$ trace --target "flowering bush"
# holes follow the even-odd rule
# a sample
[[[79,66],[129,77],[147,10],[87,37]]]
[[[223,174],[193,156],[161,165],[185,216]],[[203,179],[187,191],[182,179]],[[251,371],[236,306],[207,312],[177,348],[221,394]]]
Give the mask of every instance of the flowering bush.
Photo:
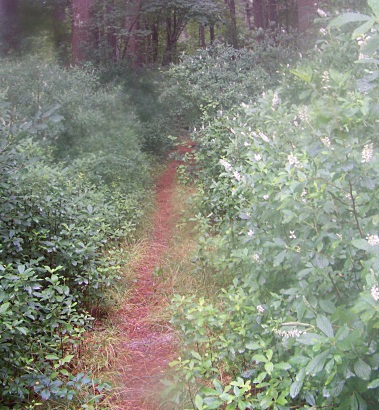
[[[370,47],[357,42],[356,36],[368,33],[377,39],[379,8],[371,1],[374,17],[351,13],[331,21],[311,58],[284,75],[278,90],[266,92],[256,101],[222,114],[196,135],[200,148],[198,156],[201,166],[199,176],[201,208],[205,227],[202,259],[229,280],[216,303],[175,296],[173,322],[181,324],[190,353],[173,364],[184,373],[185,384],[191,388],[193,405],[196,409],[239,408],[273,409],[306,408],[366,409],[378,407],[379,370],[379,347],[377,337],[379,322],[379,222],[377,198],[379,164],[377,126],[378,95],[377,42]],[[368,58],[358,59],[363,50]],[[359,30],[353,24],[363,22]],[[355,29],[352,38],[350,27]]]

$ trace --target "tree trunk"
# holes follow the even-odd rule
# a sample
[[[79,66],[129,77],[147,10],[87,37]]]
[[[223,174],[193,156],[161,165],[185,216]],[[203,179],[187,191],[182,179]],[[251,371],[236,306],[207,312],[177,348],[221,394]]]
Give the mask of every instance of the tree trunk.
[[[67,25],[67,12],[68,2],[62,3],[54,3],[52,11],[53,25],[53,31],[55,47],[58,56],[58,60],[61,64],[65,66],[69,66],[70,61],[69,54],[69,37]]]
[[[107,33],[108,55],[108,59],[114,62],[118,61],[117,48],[117,39],[115,31],[114,10],[115,9],[114,0],[112,0],[107,6]]]
[[[298,0],[298,31],[300,32],[304,32],[309,26],[311,22],[311,18],[312,12],[314,8],[312,0]]]
[[[200,42],[200,46],[204,49],[206,48],[205,33],[205,28],[203,24],[200,24],[199,29]]]
[[[141,4],[141,0],[127,0],[127,15],[125,19],[125,28],[128,30],[129,36],[127,40],[127,45],[126,50],[128,58],[131,58],[133,62],[133,65],[140,65],[142,61],[139,38],[138,37],[139,24]]]
[[[166,44],[163,56],[163,62],[162,60],[163,65],[167,65],[171,63],[172,61],[173,42],[172,33],[172,21],[171,17],[167,17],[166,20]]]
[[[251,31],[252,29],[252,21],[251,23],[252,11],[251,0],[245,0],[245,20],[247,28]]]
[[[210,44],[213,44],[215,39],[215,34],[214,25],[212,25],[214,24],[210,25],[210,30],[209,28],[210,34]]]
[[[20,0],[0,0],[0,52],[5,54],[17,51],[19,50],[21,35],[20,10]]]
[[[277,23],[278,18],[277,7],[277,0],[268,0],[268,21],[271,22]]]
[[[254,0],[253,3],[253,8],[254,24],[257,29],[266,27],[265,26],[264,11],[263,4],[263,0]]]
[[[72,30],[72,63],[75,65],[80,63],[85,60],[85,46],[89,47],[91,42],[91,38],[89,30],[90,11],[94,0],[72,0],[73,23]]]
[[[152,42],[152,60],[154,63],[158,63],[159,43],[159,21],[158,19],[153,23],[152,30],[152,34],[151,38]]]
[[[233,48],[237,49],[238,47],[237,22],[236,24],[236,13],[235,0],[226,0],[227,3],[229,7],[230,19],[230,27],[231,43],[233,47]]]

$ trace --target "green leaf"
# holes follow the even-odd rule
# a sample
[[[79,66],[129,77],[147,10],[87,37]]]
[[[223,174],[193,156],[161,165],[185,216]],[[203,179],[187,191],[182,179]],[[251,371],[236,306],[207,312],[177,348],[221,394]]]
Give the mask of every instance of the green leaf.
[[[202,410],[203,408],[203,400],[201,396],[197,395],[196,396],[194,402],[196,406],[196,407],[198,410]]]
[[[355,361],[354,366],[354,371],[356,375],[360,378],[364,380],[369,380],[371,373],[371,367],[367,364],[360,358],[359,358]]]
[[[10,304],[10,302],[7,302],[3,303],[0,307],[0,314],[4,314],[9,308]]]
[[[287,250],[284,250],[279,253],[279,254],[275,256],[273,263],[274,268],[275,267],[280,265],[283,261],[284,260],[287,253]]]
[[[329,320],[326,316],[320,315],[318,317],[317,315],[316,321],[317,327],[327,336],[331,338],[335,337],[334,336],[334,333],[331,322]]]
[[[367,386],[368,389],[374,389],[379,387],[379,379],[374,379],[376,380],[371,381]]]
[[[375,23],[376,21],[377,20],[373,17],[368,21],[363,24],[357,28],[356,28],[352,34],[352,39],[355,39],[361,36],[370,30]]]
[[[59,360],[59,357],[57,355],[53,354],[48,354],[50,355],[46,355],[45,358],[47,360]]]
[[[51,394],[49,390],[45,389],[43,390],[42,390],[40,394],[43,400],[47,400],[49,399]]]
[[[377,18],[379,18],[379,2],[376,0],[368,0],[368,5],[370,6],[374,13]]]
[[[290,389],[290,396],[293,398],[297,397],[301,390],[303,386],[304,382],[304,380],[296,380],[291,384]]]
[[[27,328],[23,327],[19,327],[17,326],[16,328],[21,334],[26,335],[30,332],[29,331]]]
[[[274,366],[272,362],[269,362],[265,364],[264,367],[266,371],[269,375],[271,374],[274,368]]]
[[[251,350],[257,350],[261,348],[260,344],[259,344],[255,342],[248,342],[245,346],[246,349]]]
[[[324,255],[320,254],[316,254],[312,262],[314,266],[319,268],[322,269],[326,268],[329,264],[328,258]]]
[[[306,67],[299,67],[296,69],[291,69],[290,72],[301,79],[307,83],[310,83],[312,79],[312,73],[313,75],[312,69],[308,66]]]
[[[201,361],[202,359],[199,353],[195,351],[192,351],[191,354],[194,358]]]
[[[351,244],[355,247],[362,250],[368,250],[370,246],[366,240],[362,239],[351,240]]]
[[[290,390],[290,394],[292,398],[294,398],[298,395],[301,390],[304,383],[305,377],[306,375],[305,368],[302,368],[298,374],[297,373],[295,381],[291,384]]]
[[[73,355],[68,355],[66,356],[62,359],[59,361],[63,364],[64,363],[69,363],[72,359],[75,356]]]
[[[279,362],[281,363],[277,363],[274,365],[275,369],[282,370],[288,370],[292,367],[289,363],[285,362]]]
[[[214,397],[208,397],[204,398],[204,404],[206,405],[206,409],[209,410],[215,410],[219,409],[222,405],[223,403],[224,402],[219,399]]]
[[[257,354],[253,356],[253,360],[257,361],[255,362],[260,362],[267,363],[268,361],[268,360],[264,355],[260,354]]]
[[[328,28],[338,28],[350,23],[367,21],[371,19],[371,17],[369,16],[358,13],[344,13],[339,16],[331,21],[328,26]]]
[[[309,362],[306,368],[306,373],[308,374],[315,375],[322,370],[323,370],[325,363],[330,352],[330,350],[328,349],[315,357]]]

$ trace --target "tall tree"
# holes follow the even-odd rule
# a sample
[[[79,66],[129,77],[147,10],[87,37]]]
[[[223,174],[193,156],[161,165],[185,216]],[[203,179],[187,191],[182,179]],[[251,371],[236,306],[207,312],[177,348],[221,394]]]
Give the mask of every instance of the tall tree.
[[[311,17],[312,13],[314,10],[314,1],[310,0],[298,0],[298,31],[301,32],[305,31],[309,26],[311,22]]]
[[[53,2],[51,8],[52,12],[53,32],[55,47],[57,51],[58,59],[63,65],[68,66],[70,62],[69,51],[69,43],[68,26],[67,22],[68,18],[68,9],[70,4],[70,0],[62,0]]]
[[[236,16],[236,11],[235,0],[225,0],[225,1],[228,6],[230,18],[230,36],[231,42],[233,47],[237,49],[238,47],[237,23]]]
[[[142,4],[142,0],[126,0],[126,7],[125,28],[127,31],[127,36],[126,40],[127,42],[126,53],[128,57],[133,59],[133,63],[137,65],[141,64],[142,60],[139,35]]]
[[[248,30],[252,30],[252,24],[251,20],[252,14],[252,1],[250,0],[244,0],[244,8],[245,16],[246,28],[247,26]]]
[[[171,63],[174,59],[176,45],[185,27],[190,20],[193,20],[203,24],[212,23],[218,18],[219,10],[219,6],[212,0],[150,0],[144,7],[144,12],[155,15],[160,15],[165,32],[165,46],[162,61],[164,65]]]
[[[4,53],[8,53],[13,52],[18,50],[20,43],[21,32],[20,13],[20,0],[0,0],[0,52]]]
[[[85,60],[85,47],[89,47],[91,42],[91,36],[89,27],[91,7],[93,6],[93,0],[72,0],[72,12],[73,16],[72,33],[72,62],[74,65],[79,63]]]
[[[254,24],[256,28],[263,28],[265,27],[264,10],[264,0],[254,0],[253,3],[253,8]]]

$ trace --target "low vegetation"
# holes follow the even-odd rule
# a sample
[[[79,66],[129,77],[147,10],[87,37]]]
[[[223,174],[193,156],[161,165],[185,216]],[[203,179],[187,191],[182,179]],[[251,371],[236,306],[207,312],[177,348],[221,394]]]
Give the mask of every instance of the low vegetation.
[[[371,1],[372,16],[352,12],[330,17],[321,9],[320,34],[314,49],[295,66],[282,69],[277,86],[225,110],[215,93],[212,104],[219,109],[215,116],[203,113],[204,125],[192,135],[198,143],[198,204],[200,211],[196,217],[202,230],[198,264],[208,274],[219,278],[220,290],[218,297],[176,295],[173,300],[173,321],[183,332],[184,350],[173,365],[181,374],[183,397],[190,398],[192,409],[279,409],[302,408],[370,409],[378,407],[379,359],[377,340],[379,287],[378,282],[378,213],[376,193],[378,187],[377,124],[378,94],[377,45],[379,8]]]

